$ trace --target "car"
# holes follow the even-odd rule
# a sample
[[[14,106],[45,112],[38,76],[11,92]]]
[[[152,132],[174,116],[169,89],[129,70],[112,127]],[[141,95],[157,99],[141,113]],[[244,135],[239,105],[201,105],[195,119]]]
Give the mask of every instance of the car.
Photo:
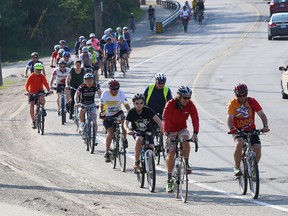
[[[275,37],[288,37],[288,12],[284,12],[286,13],[276,13],[271,16],[268,25],[268,40],[272,40]]]
[[[272,14],[282,12],[288,12],[288,0],[271,0],[271,1],[267,3],[270,4],[270,16],[272,16]]]
[[[288,99],[288,72],[287,70],[288,68],[283,66],[280,66],[279,69],[282,73],[281,80],[281,86],[282,92],[281,92],[283,100],[284,99]]]

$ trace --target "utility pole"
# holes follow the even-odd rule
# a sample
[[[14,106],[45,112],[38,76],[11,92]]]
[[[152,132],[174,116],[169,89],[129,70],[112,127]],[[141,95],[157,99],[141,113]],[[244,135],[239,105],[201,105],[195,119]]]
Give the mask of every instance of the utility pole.
[[[95,27],[95,33],[97,38],[101,38],[103,34],[103,1],[101,0],[94,0],[94,11]]]
[[[2,72],[1,61],[2,63],[1,58],[1,45],[0,48],[0,86],[4,85],[3,84]]]

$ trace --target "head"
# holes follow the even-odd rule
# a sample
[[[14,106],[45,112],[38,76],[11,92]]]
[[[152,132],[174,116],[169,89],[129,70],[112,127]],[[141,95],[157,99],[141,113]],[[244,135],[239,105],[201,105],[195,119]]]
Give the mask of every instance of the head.
[[[81,50],[84,55],[88,53],[88,49],[85,45],[84,48],[83,46]]]
[[[107,42],[108,44],[112,43],[112,38],[110,37],[107,38]]]
[[[40,75],[42,70],[43,70],[44,66],[40,63],[35,63],[34,66],[34,73],[35,71],[36,75]]]
[[[123,31],[126,32],[128,31],[128,27],[123,27]]]
[[[60,49],[61,48],[60,45],[55,45],[54,48],[54,50],[58,52]]]
[[[35,62],[37,62],[38,61],[39,55],[37,52],[32,52],[31,55],[32,60]]]
[[[134,107],[137,108],[135,109],[139,111],[142,110],[144,104],[145,98],[143,94],[138,93],[136,94],[132,97],[132,101],[134,105]]]
[[[122,32],[122,28],[121,27],[117,27],[116,29],[117,33],[121,33]]]
[[[187,10],[185,9],[187,8],[185,4],[183,6],[183,10]]]
[[[115,94],[116,96],[120,87],[120,83],[116,80],[114,79],[110,79],[108,82],[109,89],[111,94],[115,96]]]
[[[61,47],[62,48],[64,48],[66,45],[66,41],[65,40],[61,40],[60,39],[59,44]]]
[[[75,68],[80,69],[81,67],[81,63],[83,63],[79,60],[75,61],[75,62],[74,66],[75,64]]]
[[[86,45],[87,41],[87,39],[83,39],[81,43],[83,44],[81,45]]]
[[[241,103],[245,102],[247,100],[248,90],[247,85],[242,83],[240,83],[234,87],[234,91],[235,95],[239,101]]]
[[[62,57],[64,52],[66,51],[63,49],[59,49],[58,54],[61,58]]]
[[[94,75],[90,73],[86,73],[84,76],[84,81],[85,83],[89,88],[93,85],[94,81]]]
[[[149,8],[152,8],[152,5],[149,5]]]
[[[89,46],[88,48],[88,52],[93,53],[94,49],[93,46]]]
[[[124,38],[123,35],[120,35],[118,38],[118,39],[120,42],[124,42]]]
[[[86,42],[87,47],[88,46],[92,46],[92,42],[90,40]]]
[[[130,13],[131,16],[134,16],[134,13]]]
[[[84,39],[86,38],[83,36],[79,36],[79,42],[80,42]]]
[[[192,94],[192,90],[187,86],[180,86],[177,91],[177,98],[179,101],[179,102],[182,106],[186,106],[189,101],[190,101]]]
[[[96,36],[94,33],[91,33],[89,36],[89,37],[91,40],[95,40]]]
[[[63,57],[67,60],[71,57],[71,53],[70,52],[66,52],[66,50],[63,54]]]
[[[65,61],[60,61],[58,64],[58,66],[61,72],[65,72],[66,68],[66,64],[67,65]]]
[[[159,73],[155,75],[155,84],[157,89],[162,89],[165,85],[166,81],[166,77],[163,73]]]

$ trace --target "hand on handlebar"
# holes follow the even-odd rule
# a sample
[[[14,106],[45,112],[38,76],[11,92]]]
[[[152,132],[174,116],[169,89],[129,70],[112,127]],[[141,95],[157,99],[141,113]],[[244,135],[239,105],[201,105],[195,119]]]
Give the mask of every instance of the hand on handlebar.
[[[196,133],[193,133],[192,137],[190,138],[194,141],[192,142],[198,142],[198,137]]]
[[[263,133],[266,133],[270,131],[271,130],[267,127],[269,126],[265,127],[264,127],[261,129]]]
[[[229,132],[227,133],[230,134],[237,134],[238,132],[237,128],[233,128],[235,127],[231,128]]]

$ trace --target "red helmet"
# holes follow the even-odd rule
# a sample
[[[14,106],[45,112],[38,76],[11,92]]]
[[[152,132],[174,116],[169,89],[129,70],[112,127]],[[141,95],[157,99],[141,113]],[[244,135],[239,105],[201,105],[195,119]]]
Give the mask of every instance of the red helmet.
[[[110,89],[114,90],[115,89],[119,89],[120,87],[120,85],[118,81],[114,79],[110,79],[108,82],[108,85]]]
[[[248,89],[246,85],[247,84],[240,83],[234,87],[234,92],[236,96],[239,94],[248,94]]]

